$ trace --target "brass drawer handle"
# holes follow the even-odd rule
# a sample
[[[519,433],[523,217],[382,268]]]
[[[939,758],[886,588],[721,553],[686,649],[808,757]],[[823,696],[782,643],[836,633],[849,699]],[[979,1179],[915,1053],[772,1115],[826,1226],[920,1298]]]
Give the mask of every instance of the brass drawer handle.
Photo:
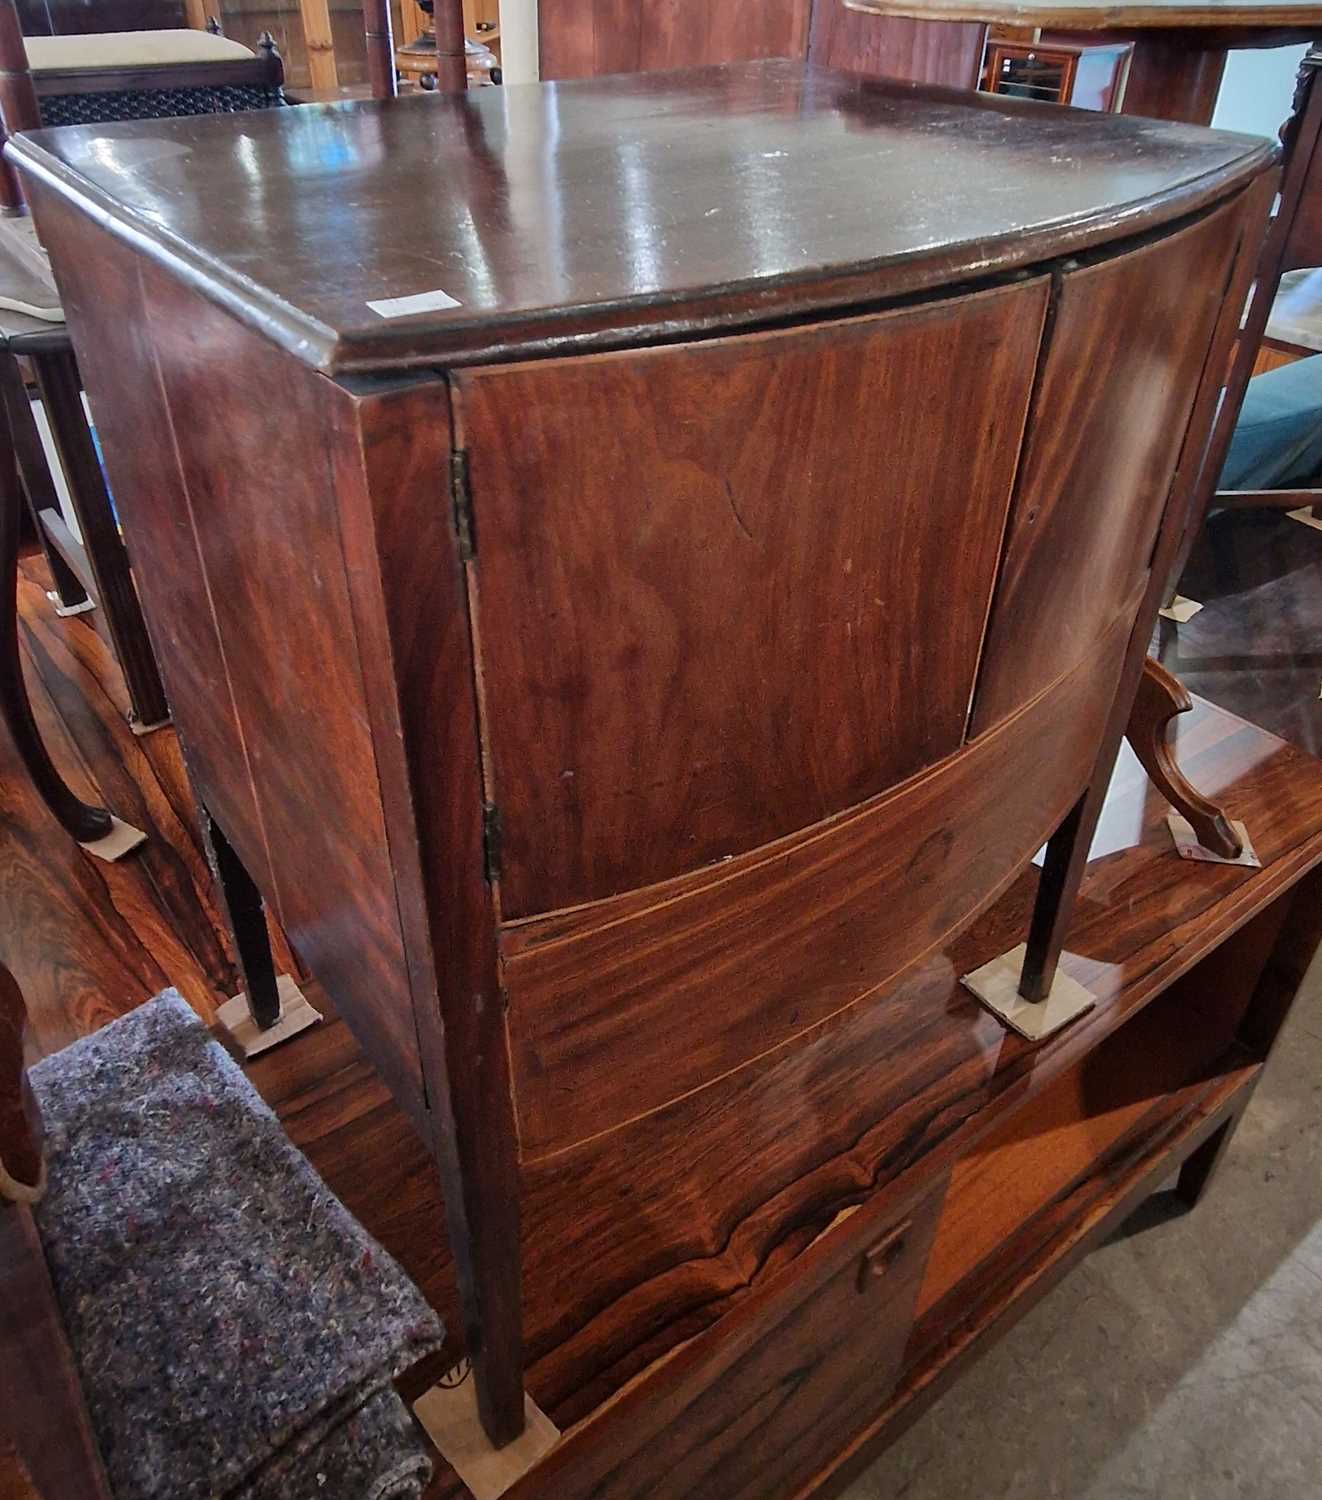
[[[862,1291],[887,1275],[903,1254],[908,1233],[912,1226],[912,1220],[907,1220],[892,1230],[879,1241],[863,1253],[858,1280],[858,1289]]]

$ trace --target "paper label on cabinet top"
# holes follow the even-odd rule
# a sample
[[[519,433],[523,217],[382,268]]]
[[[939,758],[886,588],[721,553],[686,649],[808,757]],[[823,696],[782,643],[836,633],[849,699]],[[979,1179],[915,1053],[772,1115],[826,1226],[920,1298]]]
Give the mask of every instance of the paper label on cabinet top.
[[[442,290],[438,289],[402,297],[366,301],[366,306],[383,318],[397,318],[425,312],[442,310],[462,306],[461,302]]]

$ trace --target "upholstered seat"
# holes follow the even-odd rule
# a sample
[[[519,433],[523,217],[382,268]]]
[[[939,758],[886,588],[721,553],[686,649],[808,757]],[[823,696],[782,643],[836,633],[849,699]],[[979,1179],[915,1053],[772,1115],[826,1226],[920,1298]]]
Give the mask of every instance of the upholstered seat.
[[[1218,486],[1219,490],[1248,491],[1302,487],[1314,482],[1322,471],[1322,354],[1304,358],[1253,377],[1248,385]]]
[[[196,29],[182,28],[167,30],[115,32],[86,35],[25,36],[25,48],[32,73],[104,70],[239,61],[255,56],[252,50],[235,40]]]

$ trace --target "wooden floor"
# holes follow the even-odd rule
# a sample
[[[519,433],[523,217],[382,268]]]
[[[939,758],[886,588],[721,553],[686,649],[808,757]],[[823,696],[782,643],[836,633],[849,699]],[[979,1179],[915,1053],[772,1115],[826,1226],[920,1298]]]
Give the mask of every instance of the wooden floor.
[[[175,737],[169,728],[138,739],[126,728],[126,698],[117,668],[86,616],[59,621],[47,599],[41,561],[30,558],[20,576],[20,607],[29,680],[39,724],[57,761],[83,796],[94,796],[150,835],[146,847],[119,865],[105,865],[74,846],[35,799],[0,735],[0,956],[21,982],[30,1008],[34,1057],[58,1049],[173,983],[207,1019],[237,984],[214,906]],[[1214,547],[1200,546],[1181,589],[1208,606],[1186,626],[1162,629],[1161,656],[1193,690],[1322,755],[1322,534],[1276,513],[1236,518]],[[249,1073],[330,1185],[398,1259],[456,1327],[437,1183],[423,1148],[339,1022],[332,1018],[317,1035],[259,1061]],[[0,1500],[28,1500],[30,1493],[12,1455],[0,1451]]]

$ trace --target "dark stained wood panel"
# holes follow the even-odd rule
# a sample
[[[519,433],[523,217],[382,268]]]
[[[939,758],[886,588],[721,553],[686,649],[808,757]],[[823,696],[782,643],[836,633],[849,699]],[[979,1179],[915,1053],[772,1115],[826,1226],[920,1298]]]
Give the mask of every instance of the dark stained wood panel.
[[[1122,258],[1068,271],[1063,277],[1026,443],[974,706],[973,732],[981,733],[1086,656],[1146,575],[1208,347],[1241,231],[1242,207],[1236,200],[1191,226]]]
[[[811,62],[853,72],[959,88],[975,88],[980,70],[986,26],[981,20],[958,22],[917,20],[905,17],[864,15],[845,7],[841,0],[817,0],[813,7],[809,55]]]
[[[743,853],[861,802],[954,750],[961,743],[1032,380],[1048,283],[1033,282],[849,322],[648,351],[463,372],[455,378],[477,538],[476,600],[494,800],[502,818],[502,913],[510,919],[600,899]],[[930,407],[918,421],[889,422],[911,390],[939,386],[953,366],[973,372],[958,400]],[[504,414],[519,412],[519,441],[510,442]]]
[[[645,69],[668,69],[773,57],[802,58],[806,51],[811,0],[782,0],[770,5],[761,0],[714,0],[708,4],[695,4],[688,0],[539,0],[538,37],[542,80],[558,80]]]
[[[0,1362],[0,1401],[3,1411],[3,1436],[16,1444],[39,1497],[77,1496],[82,1500],[113,1500],[83,1394],[74,1353],[70,1345],[31,1206],[5,1201],[0,1202],[0,1337],[6,1354]],[[5,1488],[6,1500],[27,1500],[27,1485],[15,1492]]]
[[[643,69],[667,69],[768,58],[802,58],[806,55],[811,0],[777,0],[773,5],[761,0],[712,0],[705,4],[694,4],[689,0],[641,0],[643,11],[640,64]]]
[[[839,1433],[861,1425],[896,1385],[913,1307],[946,1186],[939,1179],[919,1203],[897,1203],[888,1221],[857,1233],[846,1227],[808,1263],[795,1283],[785,1280],[716,1348],[710,1339],[680,1354],[663,1399],[628,1420],[616,1445],[588,1458],[566,1487],[560,1476],[550,1477],[545,1494],[591,1496],[603,1500],[758,1500],[805,1492],[814,1477],[836,1454]],[[537,1493],[530,1474],[513,1493],[529,1497]]]
[[[865,13],[918,16],[937,20],[982,19],[999,25],[1043,27],[1052,30],[1125,28],[1226,31],[1238,29],[1263,32],[1299,30],[1299,41],[1312,39],[1322,21],[1322,8],[1313,0],[1119,0],[1119,4],[1109,0],[845,0],[849,8]]]
[[[648,1365],[759,1294],[783,1267],[810,1253],[818,1237],[848,1209],[885,1216],[891,1199],[969,1148],[984,1126],[1043,1089],[1208,952],[1208,922],[1226,931],[1253,918],[1281,885],[1226,866],[1202,866],[1191,881],[1189,863],[1170,858],[1163,804],[1128,757],[1119,770],[1068,948],[1067,970],[1098,995],[1098,1010],[1041,1047],[1010,1034],[960,986],[958,977],[1021,940],[1037,881],[1031,869],[976,923],[876,997],[653,1115],[573,1149],[525,1166],[530,1386],[561,1424],[582,1417]],[[1269,868],[1297,875],[1322,857],[1322,834],[1297,847],[1291,828],[1322,805],[1322,782],[1313,761],[1220,714],[1201,707],[1177,728],[1182,764],[1264,835]]]
[[[61,279],[74,341],[92,355],[84,377],[113,468],[116,499],[127,530],[144,544],[134,560],[149,622],[191,633],[183,668],[198,675],[177,694],[167,665],[167,689],[202,792],[269,900],[303,960],[343,1004],[365,1048],[419,1119],[423,1094],[412,1005],[335,505],[326,401],[330,383],[292,364],[236,321],[147,265],[133,268],[125,248],[100,235],[96,251]],[[124,362],[145,332],[135,317],[115,320],[122,342],[86,336],[84,319],[103,286],[131,286],[139,275],[150,352],[144,363],[160,380],[144,423],[137,384],[123,381]],[[242,391],[224,373],[229,359],[245,372]],[[172,548],[193,548],[193,555],[175,564]],[[180,663],[180,651],[163,652],[171,667]],[[269,524],[277,495],[281,525]]]
[[[1041,111],[1034,104],[955,90],[926,90],[775,60],[578,82],[504,94],[497,90],[68,129],[25,135],[10,147],[29,168],[298,358],[327,370],[440,365],[615,344],[845,307],[1033,263],[1165,223],[1215,200],[1262,170],[1272,149],[1265,141],[1082,111]],[[404,317],[382,318],[367,303],[441,290],[454,304]]]
[[[848,1007],[863,1003],[975,915],[1029,859],[1075,800],[1091,769],[1098,735],[1109,710],[1129,625],[1127,620],[1099,643],[1087,663],[991,734],[868,804],[799,836],[665,885],[505,930],[504,944],[516,1097],[525,1159],[546,1155],[651,1111],[796,1038]],[[1053,754],[1036,758],[1035,748],[1050,734]],[[1022,774],[1031,757],[1036,775]]]
[[[366,704],[371,717],[420,1054],[426,1077],[432,1141],[442,1182],[456,1273],[463,1299],[466,1347],[494,1352],[516,1369],[521,1361],[519,1205],[507,1040],[498,974],[493,892],[483,873],[483,802],[465,575],[447,484],[451,449],[449,391],[443,380],[430,376],[334,389],[330,409],[345,561],[362,659]],[[494,1414],[493,1425],[503,1427],[523,1415],[520,1393],[514,1418],[508,1410]],[[488,1419],[488,1392],[479,1382],[479,1404]]]
[[[106,464],[115,474],[116,503],[121,513],[161,518],[161,524],[141,524],[128,547],[138,577],[159,580],[157,590],[140,589],[147,625],[159,658],[169,658],[166,689],[173,713],[182,721],[206,724],[206,733],[190,746],[194,772],[216,789],[215,816],[241,841],[248,866],[269,891],[272,885],[265,840],[255,836],[260,823],[250,780],[221,774],[223,768],[246,765],[243,737],[225,668],[215,618],[200,571],[196,536],[180,490],[168,408],[155,362],[138,266],[122,248],[108,244],[94,291],[67,277],[61,289],[70,322],[77,327],[90,305],[103,298],[123,310],[117,346],[96,338],[81,341],[79,364]],[[76,216],[68,205],[53,199],[48,206],[47,235],[75,234]],[[126,360],[143,373],[129,394],[122,379]]]
[[[538,0],[537,18],[540,77],[544,80],[564,80],[636,71],[639,67],[644,8],[642,0]]]

